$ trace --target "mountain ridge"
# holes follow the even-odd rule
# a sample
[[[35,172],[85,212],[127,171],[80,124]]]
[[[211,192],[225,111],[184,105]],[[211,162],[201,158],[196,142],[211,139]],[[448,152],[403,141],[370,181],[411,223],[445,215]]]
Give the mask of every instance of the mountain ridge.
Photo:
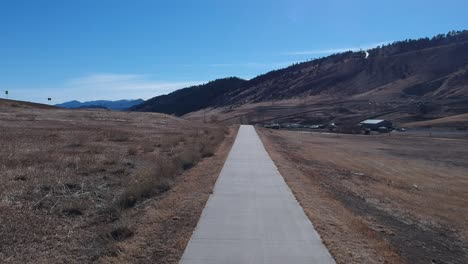
[[[287,107],[296,108],[302,104],[309,104],[311,109],[326,101],[340,105],[341,111],[332,110],[319,113],[331,119],[348,116],[352,113],[362,117],[392,111],[401,111],[401,115],[411,113],[420,118],[429,118],[428,113],[441,117],[445,115],[468,112],[468,31],[452,31],[447,34],[440,34],[431,38],[399,41],[367,50],[369,57],[362,51],[355,52],[349,51],[295,64],[285,68],[272,71],[227,87],[225,82],[213,81],[206,85],[183,89],[183,97],[179,91],[166,95],[153,98],[141,105],[134,106],[131,110],[142,111],[156,111],[170,114],[194,116],[196,112],[204,109],[227,119],[236,112],[242,115],[250,115],[250,120],[257,122],[265,119],[265,106],[261,106],[263,113],[259,113],[259,108],[245,110],[251,105],[268,103],[281,105],[283,101],[298,101]],[[202,100],[204,93],[216,93],[215,97],[191,107],[194,100]],[[287,113],[269,108],[268,113],[272,119]],[[305,116],[295,121],[302,121],[311,117]],[[193,89],[197,90],[196,96],[191,96]],[[165,107],[160,107],[161,100],[165,102]],[[419,109],[426,108],[425,112]]]
[[[169,94],[157,96],[148,100],[141,104],[131,107],[130,110],[139,111],[147,111],[160,112],[168,114],[182,115],[208,107],[219,106],[216,102],[220,99],[219,97],[230,91],[240,89],[246,82],[245,80],[235,77],[229,77],[227,78],[214,80],[205,84],[193,86],[177,90]],[[183,100],[183,104],[179,104],[177,103]]]
[[[113,101],[109,100],[99,100],[82,102],[75,100],[70,101],[59,104],[54,105],[58,107],[69,108],[105,108],[115,110],[126,110],[135,105],[140,104],[144,102],[144,100],[140,99],[124,99],[120,100]]]

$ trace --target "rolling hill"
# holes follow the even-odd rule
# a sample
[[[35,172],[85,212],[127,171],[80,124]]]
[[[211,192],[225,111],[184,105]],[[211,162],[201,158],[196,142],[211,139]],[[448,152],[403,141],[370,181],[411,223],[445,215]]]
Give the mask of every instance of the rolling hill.
[[[22,108],[29,109],[27,108],[34,109],[56,109],[56,107],[54,106],[43,104],[30,102],[14,100],[10,99],[0,99],[0,108],[5,111],[6,110],[10,111],[9,110],[17,108],[21,109]]]
[[[453,31],[436,37],[401,41],[368,50],[369,56],[362,52],[346,52],[292,65],[286,68],[270,72],[247,81],[236,78],[217,80],[204,85],[187,88],[166,95],[155,97],[131,109],[137,111],[154,111],[196,118],[203,114],[216,114],[221,120],[244,123],[295,122],[309,123],[334,121],[341,122],[354,122],[360,119],[372,117],[384,117],[400,122],[411,122],[443,117],[468,112],[468,31]]]

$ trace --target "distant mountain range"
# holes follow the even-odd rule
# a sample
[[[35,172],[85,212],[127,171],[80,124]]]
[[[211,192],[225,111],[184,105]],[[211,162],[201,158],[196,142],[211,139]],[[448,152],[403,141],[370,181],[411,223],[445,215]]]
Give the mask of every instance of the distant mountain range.
[[[137,99],[135,100],[122,100],[114,101],[102,100],[83,102],[77,101],[75,100],[67,102],[60,104],[56,104],[55,106],[66,108],[102,108],[116,110],[125,110],[130,108],[133,106],[140,104],[144,102],[145,101],[141,99]]]
[[[286,68],[272,71],[249,80],[244,80],[233,77],[179,90],[169,94],[155,97],[131,108],[136,111],[150,111],[189,116],[216,114],[220,120],[238,120],[234,122],[262,123],[275,121],[284,122],[328,122],[338,120],[354,122],[365,118],[376,117],[387,118],[403,122],[418,121],[468,112],[468,30],[454,31],[429,38],[399,41],[365,51],[345,52],[292,65]]]

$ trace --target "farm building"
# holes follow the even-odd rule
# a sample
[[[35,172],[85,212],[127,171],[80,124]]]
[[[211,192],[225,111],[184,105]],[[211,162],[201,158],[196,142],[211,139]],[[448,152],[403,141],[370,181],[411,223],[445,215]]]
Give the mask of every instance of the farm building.
[[[383,127],[388,128],[392,128],[393,125],[391,121],[374,119],[369,119],[361,122],[360,123],[361,128],[366,129],[375,130],[379,130],[379,128]]]

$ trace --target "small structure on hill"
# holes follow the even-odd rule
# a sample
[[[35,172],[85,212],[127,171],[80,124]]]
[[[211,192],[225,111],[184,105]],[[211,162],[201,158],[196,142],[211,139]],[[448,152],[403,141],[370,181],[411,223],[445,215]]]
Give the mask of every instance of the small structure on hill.
[[[371,119],[367,119],[369,120],[365,120],[359,123],[360,127],[365,130],[367,129],[377,131],[381,130],[384,128],[386,128],[388,130],[390,130],[393,126],[392,122],[387,120]]]

